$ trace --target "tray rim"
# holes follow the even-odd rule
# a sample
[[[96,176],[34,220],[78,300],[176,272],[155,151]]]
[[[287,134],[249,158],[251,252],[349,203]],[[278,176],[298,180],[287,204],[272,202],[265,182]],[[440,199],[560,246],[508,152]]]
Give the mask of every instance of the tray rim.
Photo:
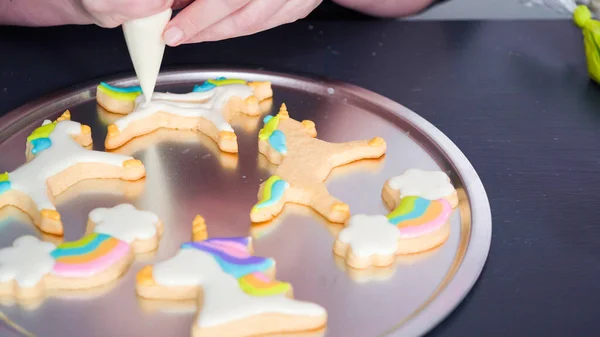
[[[242,74],[257,81],[261,79],[274,78],[299,82],[317,88],[338,88],[358,98],[382,107],[395,117],[403,119],[426,136],[454,167],[463,184],[464,191],[469,201],[471,227],[468,234],[468,242],[464,248],[462,260],[457,265],[456,258],[443,280],[430,297],[411,315],[386,331],[382,336],[420,336],[426,334],[449,316],[463,301],[478,281],[489,255],[491,244],[492,222],[491,209],[485,188],[478,174],[468,159],[456,145],[440,130],[431,123],[413,111],[393,100],[371,90],[343,81],[307,73],[277,71],[230,66],[208,67],[163,67],[157,81],[157,86],[185,82],[194,77],[208,78],[230,74]],[[5,114],[0,116],[0,143],[11,137],[9,130],[22,123],[30,124],[30,120],[39,119],[38,115],[55,106],[67,105],[70,100],[75,104],[94,98],[95,92],[91,94],[101,80],[108,83],[128,85],[137,85],[137,77],[130,72],[122,72],[117,74],[87,81],[61,89],[24,104]],[[4,320],[0,320],[0,325],[5,325]]]

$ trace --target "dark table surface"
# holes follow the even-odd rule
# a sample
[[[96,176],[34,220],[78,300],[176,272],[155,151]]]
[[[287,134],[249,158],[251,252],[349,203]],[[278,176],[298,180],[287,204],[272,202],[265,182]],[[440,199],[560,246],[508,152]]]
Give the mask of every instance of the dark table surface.
[[[430,336],[596,336],[600,306],[600,89],[588,80],[580,32],[568,21],[464,22],[359,21],[304,21],[254,36],[216,43],[185,46],[167,50],[164,61],[165,66],[233,65],[296,73],[308,73],[350,82],[382,94],[401,103],[426,118],[450,137],[473,163],[487,189],[493,213],[493,238],[489,259],[478,283],[454,313],[432,332]],[[0,115],[40,96],[82,82],[132,70],[121,31],[89,27],[64,27],[43,29],[0,28]]]

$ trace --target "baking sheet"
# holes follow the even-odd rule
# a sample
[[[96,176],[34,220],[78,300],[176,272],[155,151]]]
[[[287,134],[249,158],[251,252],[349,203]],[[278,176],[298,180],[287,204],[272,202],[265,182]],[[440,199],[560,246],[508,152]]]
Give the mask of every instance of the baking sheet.
[[[272,82],[274,91],[272,107],[263,114],[276,113],[280,104],[285,101],[293,118],[314,120],[320,139],[336,142],[383,137],[389,149],[383,159],[358,162],[334,170],[327,183],[330,193],[349,204],[352,213],[388,214],[380,195],[384,182],[408,168],[439,169],[447,171],[459,193],[460,204],[451,217],[452,234],[444,245],[433,251],[401,259],[392,268],[363,272],[347,270],[331,251],[340,225],[329,223],[311,210],[302,206],[290,205],[271,224],[251,227],[249,212],[256,201],[259,184],[271,175],[273,168],[258,151],[257,134],[262,124],[262,117],[240,117],[232,123],[238,137],[239,155],[222,154],[211,140],[195,132],[163,130],[134,140],[117,152],[135,156],[146,164],[147,176],[144,181],[132,183],[84,181],[55,199],[65,227],[64,240],[76,240],[83,235],[88,213],[96,207],[109,207],[125,202],[157,213],[166,226],[157,253],[137,259],[124,276],[106,287],[90,291],[52,295],[39,303],[20,304],[5,300],[0,303],[0,311],[12,322],[34,336],[55,337],[84,336],[189,336],[196,308],[192,302],[175,306],[139,299],[135,293],[135,276],[140,267],[173,257],[182,242],[189,241],[192,220],[197,213],[206,218],[209,237],[253,235],[256,254],[276,259],[278,279],[292,283],[296,299],[316,302],[328,310],[327,336],[412,336],[424,334],[452,311],[474,284],[487,258],[491,236],[491,214],[484,188],[474,169],[456,146],[437,129],[419,116],[398,104],[369,91],[344,83],[259,71],[222,69],[202,69],[163,72],[157,85],[159,91],[186,92],[204,80],[221,76]],[[12,171],[25,161],[25,138],[46,118],[55,118],[69,108],[74,120],[91,126],[95,150],[102,150],[107,125],[116,117],[95,106],[95,83],[88,83],[41,99],[0,118],[0,171]],[[14,239],[25,234],[41,235],[23,214],[10,208],[0,210],[0,247],[11,245]],[[138,85],[133,76],[103,79],[119,86]]]

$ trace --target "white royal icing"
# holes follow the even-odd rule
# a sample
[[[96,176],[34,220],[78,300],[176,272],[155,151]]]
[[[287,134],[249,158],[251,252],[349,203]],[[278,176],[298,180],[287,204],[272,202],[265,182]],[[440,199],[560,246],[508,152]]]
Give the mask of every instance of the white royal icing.
[[[55,209],[55,207],[49,198],[49,194],[47,188],[47,180],[53,176],[61,172],[74,165],[82,163],[101,163],[116,166],[122,166],[124,162],[134,158],[130,157],[111,153],[90,150],[86,149],[76,142],[73,138],[81,133],[81,124],[70,120],[67,120],[58,122],[49,137],[51,141],[51,146],[35,155],[33,159],[15,170],[9,173],[9,179],[11,183],[11,188],[18,190],[30,196],[39,209]],[[44,125],[49,123],[51,121],[45,121]]]
[[[180,102],[201,103],[205,103],[205,101],[213,97],[216,92],[214,89],[209,91],[199,92],[192,92],[181,94],[167,92],[165,93],[157,92],[152,96],[152,100],[157,101],[169,101]],[[146,100],[143,94],[136,97],[136,106],[140,104]]]
[[[195,92],[184,94],[162,93],[155,93],[152,101],[147,103],[143,102],[139,97],[136,101],[137,105],[133,111],[124,117],[118,120],[114,123],[120,131],[125,130],[130,123],[146,118],[160,111],[179,116],[186,117],[201,117],[206,119],[213,123],[219,131],[229,131],[233,132],[233,128],[225,119],[223,115],[223,108],[232,97],[238,97],[242,99],[246,99],[253,94],[252,90],[249,86],[242,84],[231,84],[217,87],[211,90],[204,92]],[[199,104],[198,101],[206,101]]]
[[[367,257],[375,255],[394,255],[398,248],[398,243],[401,236],[398,228],[389,222],[386,216],[382,215],[353,215],[350,219],[346,227],[338,234],[337,240],[346,244],[350,245],[353,254],[359,257]]]
[[[316,304],[294,300],[282,295],[256,297],[248,295],[241,290],[236,279],[232,276],[225,273],[210,254],[193,248],[186,248],[181,250],[171,259],[155,265],[153,269],[153,277],[157,284],[170,287],[185,286],[203,286],[203,300],[196,324],[201,328],[215,326],[265,313],[274,313],[304,316],[321,316],[326,314],[325,309]]]
[[[408,169],[401,175],[390,179],[389,185],[392,189],[400,191],[402,197],[409,196],[416,196],[431,200],[435,200],[450,196],[456,191],[450,181],[449,177],[443,171],[429,171],[418,169]]]
[[[41,280],[44,275],[49,274],[54,266],[55,261],[50,254],[55,248],[54,244],[47,242],[43,242],[35,237],[27,235],[19,238],[14,241],[12,246],[0,249],[0,282],[16,281],[19,286],[24,288],[33,287]]]
[[[159,220],[157,215],[151,212],[137,209],[132,205],[128,204],[121,204],[112,208],[97,208],[90,212],[89,217],[91,221],[95,223],[94,232],[109,235],[129,244],[136,240],[145,240],[150,239],[156,235],[157,231],[157,225]]]

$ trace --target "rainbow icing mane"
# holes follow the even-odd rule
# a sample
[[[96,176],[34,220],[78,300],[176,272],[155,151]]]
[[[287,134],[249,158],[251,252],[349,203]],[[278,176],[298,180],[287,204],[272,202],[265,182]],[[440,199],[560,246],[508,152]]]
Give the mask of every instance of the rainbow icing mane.
[[[264,140],[268,140],[270,145],[278,152],[282,154],[287,154],[287,150],[286,139],[285,134],[281,131],[277,129],[280,117],[278,115],[274,117],[269,115],[265,117],[263,121],[265,124],[263,128],[259,132],[259,139]]]
[[[56,262],[53,268],[53,274],[64,277],[85,277],[97,274],[105,270],[128,254],[130,250],[130,246],[126,243],[106,234],[93,233],[84,237],[77,241],[65,243],[58,246],[51,254]]]
[[[241,84],[246,85],[247,81],[239,79],[228,79],[224,77],[219,77],[214,80],[208,80],[200,85],[195,85],[192,92],[204,92],[209,91],[217,87],[222,86],[236,84]]]
[[[198,249],[211,255],[219,265],[224,272],[236,278],[241,289],[246,293],[252,296],[272,296],[287,293],[291,288],[290,284],[269,279],[265,272],[274,266],[274,259],[255,256],[250,254],[248,246],[250,242],[250,238],[240,237],[235,238],[218,238],[208,239],[204,241],[186,243],[181,246],[182,249]]]
[[[120,100],[133,101],[141,94],[142,94],[142,90],[140,86],[136,86],[126,87],[121,88],[112,86],[102,81],[97,87],[97,89],[110,97],[114,99]]]
[[[402,198],[398,207],[387,216],[390,223],[398,227],[403,238],[409,238],[424,235],[434,231],[438,229],[446,223],[452,211],[451,205],[444,199],[430,200],[415,196],[409,196]]]
[[[6,173],[0,174],[0,195],[5,192],[11,189],[11,183],[9,179],[9,175],[8,172],[4,172]]]
[[[260,201],[252,208],[252,212],[255,212],[263,208],[275,205],[278,201],[282,199],[286,189],[290,186],[285,180],[282,180],[279,176],[273,175],[265,183],[262,193],[262,197]]]
[[[54,130],[57,122],[46,122],[41,126],[37,128],[27,137],[27,141],[32,145],[31,152],[34,155],[38,154],[38,153],[51,147],[52,143],[50,136]]]

